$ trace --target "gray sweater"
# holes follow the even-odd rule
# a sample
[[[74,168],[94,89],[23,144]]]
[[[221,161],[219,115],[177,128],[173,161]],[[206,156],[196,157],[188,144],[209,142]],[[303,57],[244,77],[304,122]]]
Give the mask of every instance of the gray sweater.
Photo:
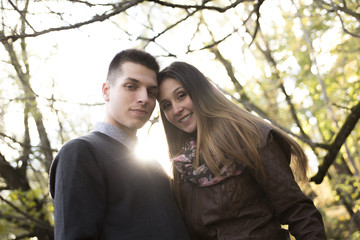
[[[95,131],[85,136],[70,141],[63,146],[54,160],[50,172],[50,193],[54,199],[55,235],[55,240],[90,239],[102,239],[111,240],[128,239],[134,240],[149,239],[153,240],[160,239],[184,240],[189,239],[187,231],[170,190],[169,179],[159,164],[155,161],[139,162],[125,146],[113,138],[100,132]]]

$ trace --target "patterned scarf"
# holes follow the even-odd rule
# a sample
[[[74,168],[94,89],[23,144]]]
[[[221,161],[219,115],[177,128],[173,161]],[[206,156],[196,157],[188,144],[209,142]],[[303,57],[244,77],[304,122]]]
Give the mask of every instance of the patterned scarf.
[[[176,157],[172,159],[174,165],[176,169],[180,174],[182,180],[190,182],[200,187],[205,187],[214,185],[227,178],[233,176],[240,175],[244,170],[245,164],[238,163],[234,161],[230,161],[227,165],[220,167],[220,174],[215,176],[211,172],[207,165],[204,163],[200,164],[200,166],[195,169],[193,166],[193,162],[195,158],[196,147],[196,143],[194,140],[190,140],[190,141],[186,143],[183,153]]]

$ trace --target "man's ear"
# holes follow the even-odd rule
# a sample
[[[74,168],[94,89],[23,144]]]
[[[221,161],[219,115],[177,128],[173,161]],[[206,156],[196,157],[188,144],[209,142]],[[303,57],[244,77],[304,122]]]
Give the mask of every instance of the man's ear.
[[[109,101],[110,99],[110,89],[111,87],[109,83],[108,82],[104,82],[102,86],[102,90],[103,98],[105,101]]]

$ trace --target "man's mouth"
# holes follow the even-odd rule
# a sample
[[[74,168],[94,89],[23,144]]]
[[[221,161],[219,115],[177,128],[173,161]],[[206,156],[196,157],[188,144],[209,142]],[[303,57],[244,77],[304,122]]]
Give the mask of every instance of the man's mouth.
[[[147,111],[143,109],[132,109],[131,111],[138,115],[146,115],[147,113]]]

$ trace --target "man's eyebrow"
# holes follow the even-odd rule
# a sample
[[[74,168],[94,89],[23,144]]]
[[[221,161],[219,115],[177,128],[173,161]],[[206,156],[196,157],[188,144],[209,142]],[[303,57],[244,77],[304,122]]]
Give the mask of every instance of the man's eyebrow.
[[[138,83],[138,84],[142,82],[134,78],[129,77],[124,80],[129,81],[136,83]],[[152,85],[154,86],[150,86],[149,89],[151,88],[155,88],[158,89],[158,86],[156,85]]]
[[[147,89],[153,89],[158,90],[158,86],[154,85],[155,86],[151,86]]]
[[[134,78],[129,77],[124,80],[129,81],[137,84],[141,84],[141,81],[138,80]],[[156,85],[154,85],[149,87],[146,89],[153,90],[158,90],[159,87]]]
[[[130,81],[136,83],[140,83],[140,81],[134,78],[129,77],[124,80]]]

